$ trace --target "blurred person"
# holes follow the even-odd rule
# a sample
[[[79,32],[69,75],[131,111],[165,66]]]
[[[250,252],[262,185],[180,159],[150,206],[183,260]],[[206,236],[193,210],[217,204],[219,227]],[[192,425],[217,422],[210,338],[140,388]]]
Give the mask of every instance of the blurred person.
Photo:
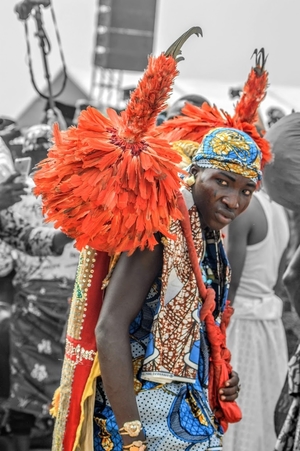
[[[285,116],[285,113],[281,108],[277,107],[271,107],[266,111],[268,127],[270,128],[273,125],[283,117]]]
[[[206,102],[209,106],[209,102],[202,96],[195,94],[186,94],[178,99],[165,110],[159,114],[157,120],[156,125],[159,126],[166,121],[172,121],[176,117],[184,116],[183,109],[186,104],[197,105],[195,106],[201,107]],[[194,142],[196,141],[184,140],[175,140],[172,144],[173,149],[181,156],[182,160],[179,164],[179,167],[183,169],[187,168],[191,164],[193,155],[196,151],[199,143]],[[168,122],[170,128],[172,128],[172,122]],[[158,130],[162,130],[160,126]]]
[[[1,400],[7,398],[9,394],[9,337],[8,330],[11,306],[13,295],[12,279],[13,275],[13,263],[10,251],[10,246],[0,239],[0,331],[0,409],[1,407]],[[14,168],[13,160],[9,149],[0,136],[0,210],[4,210],[20,200],[22,195],[26,193],[25,189],[27,185],[21,181],[17,182],[15,178],[19,177]],[[0,125],[3,125],[4,120],[0,121]]]
[[[55,123],[59,124],[61,130],[63,130],[67,128],[67,124],[62,112],[58,107],[54,107],[52,110],[51,108],[46,110],[44,119],[41,122],[51,127],[52,128]]]
[[[9,246],[2,242],[0,242],[0,451],[13,451],[8,440],[9,431],[6,426],[6,422],[5,418],[7,413],[3,407],[3,402],[8,398],[10,389],[9,345],[9,329],[11,310],[13,299],[13,292],[12,279],[14,275],[13,265]]]
[[[23,219],[19,213],[7,207],[12,207],[26,191],[23,182],[17,185],[16,189],[14,184],[3,182],[0,186],[0,192],[5,193],[5,198],[1,199],[0,203],[1,207],[0,212],[0,240],[24,252],[34,255],[59,255],[63,252],[64,246],[72,240],[63,233],[57,230],[52,230],[44,226],[34,227]],[[17,173],[13,178],[18,176]],[[12,189],[13,195],[10,194]]]
[[[288,294],[295,309],[300,319],[300,276],[299,278],[300,270],[300,245],[299,245],[285,272],[283,276],[283,281],[287,289]]]
[[[295,351],[289,362],[287,378],[286,383],[279,398],[275,411],[275,424],[277,427],[278,435],[275,447],[275,451],[300,451],[300,345],[299,341]],[[300,267],[300,247],[299,245],[283,276],[283,280],[287,290],[291,302],[300,318]],[[283,417],[283,412],[286,415]]]
[[[300,113],[293,113],[283,117],[278,121],[268,130],[267,135],[273,149],[274,155],[274,159],[265,174],[265,188],[272,199],[287,208],[295,212],[298,217],[300,213],[300,182],[299,178],[300,160]],[[275,410],[275,422],[278,431],[278,435],[275,446],[276,451],[300,451],[300,349],[299,345],[289,362],[287,383],[282,392]],[[298,245],[297,249],[286,270],[283,279],[292,303],[299,316],[299,297],[300,251]],[[277,417],[281,420],[276,424]],[[300,234],[298,229],[298,244]],[[281,419],[285,412],[285,419]]]
[[[0,411],[1,409],[2,401],[9,396],[10,377],[9,364],[9,322],[11,307],[13,299],[13,292],[12,279],[14,275],[12,258],[10,254],[10,247],[0,240]]]
[[[20,174],[15,169],[13,159],[9,149],[0,136],[0,239],[8,244],[31,254],[47,255],[50,253],[59,255],[63,250],[65,244],[72,240],[60,231],[53,230],[43,227],[33,228],[27,221],[26,223],[17,211],[12,211],[10,207],[21,200],[28,190],[28,179],[20,178]],[[51,129],[49,132],[49,126],[47,126],[47,141],[51,135]],[[0,127],[6,121],[0,119]],[[33,160],[33,166],[37,163]],[[41,243],[45,243],[43,248]],[[42,140],[46,141],[43,136]]]
[[[22,251],[36,255],[59,255],[64,251],[64,246],[72,240],[60,231],[48,229],[50,227],[34,227],[29,223],[23,220],[19,213],[15,213],[10,208],[5,210],[0,211],[0,238],[6,243]],[[1,358],[3,359],[1,363],[5,366],[8,362],[9,354],[9,330],[11,310],[10,304],[12,295],[11,272],[10,277],[1,284],[1,295],[4,299],[5,305],[2,305],[1,314]],[[6,431],[4,420],[7,416],[2,414],[7,410],[4,405],[10,386],[10,376],[7,366],[1,374],[2,379],[1,392],[3,397],[0,401],[0,414],[1,424],[0,435],[2,434],[2,430]],[[1,447],[8,447],[9,443],[3,439],[0,442]],[[11,258],[7,266],[7,260],[5,266],[7,270],[11,260]],[[8,255],[6,249],[5,251],[5,259]]]
[[[10,411],[9,423],[13,438],[15,451],[27,451],[34,440],[51,441],[52,424],[49,409],[53,394],[59,383],[64,344],[62,336],[65,325],[68,308],[68,300],[72,294],[79,253],[74,249],[73,242],[68,242],[60,256],[52,256],[34,257],[16,250],[12,250],[15,275],[13,279],[14,291],[14,300],[10,322],[10,342],[11,382],[10,396],[4,406]],[[39,124],[29,128],[24,135],[23,155],[31,157],[33,172],[36,165],[47,156],[47,151],[51,144],[50,139],[52,133],[50,125],[44,124]],[[51,224],[45,225],[42,213],[41,199],[30,192],[10,208],[15,211],[33,227],[42,227],[54,228]]]
[[[77,125],[79,114],[89,106],[94,106],[96,109],[98,106],[95,101],[93,101],[86,99],[77,99],[75,103],[75,110],[73,120],[73,124],[76,125]]]
[[[5,117],[0,117],[0,139],[4,142],[6,146],[11,152],[15,159],[16,155],[17,157],[17,153],[16,149],[11,146],[11,141],[13,140],[21,137],[21,132],[19,127],[15,120]]]
[[[286,255],[290,236],[288,216],[284,208],[272,201],[263,188],[255,193],[247,210],[228,226],[228,238],[227,251],[232,270],[229,299],[235,310],[228,328],[227,343],[232,355],[232,363],[239,373],[242,389],[240,396],[240,405],[244,416],[241,422],[232,426],[224,438],[224,451],[240,450],[245,451],[252,449],[259,451],[272,451],[275,443],[274,410],[285,379],[288,358],[286,337],[282,319],[283,302],[278,296],[278,289],[286,264]]]
[[[7,179],[9,175],[10,175],[15,172],[12,157],[10,150],[5,143],[4,141],[0,136],[0,183],[1,183]]]
[[[1,324],[0,331],[0,344],[1,348],[0,357],[0,399],[4,399],[8,397],[10,380],[9,375],[9,335],[8,330],[13,294],[12,278],[14,276],[13,261],[11,254],[11,249],[9,245],[0,239],[0,284],[1,288],[0,293],[0,320]],[[0,210],[4,210],[21,200],[22,196],[26,194],[27,185],[23,180],[16,181],[19,175],[15,170],[13,160],[9,149],[0,136]],[[4,120],[1,120],[2,130],[4,127]]]
[[[10,313],[13,296],[12,278],[14,274],[13,263],[10,246],[0,239],[0,410],[1,408],[2,400],[8,397],[10,380],[9,373],[9,332],[8,334]],[[22,182],[15,183],[14,181],[18,174],[8,175],[14,171],[12,160],[9,155],[1,153],[1,137],[0,140],[0,172],[3,176],[9,177],[0,184],[0,210],[4,210],[20,200],[22,195],[25,194],[25,189],[26,185]]]
[[[32,255],[59,255],[64,251],[64,246],[73,239],[58,230],[53,230],[45,226],[34,227],[29,223],[23,220],[19,213],[11,210],[11,208],[0,210],[0,239],[17,249]]]
[[[166,120],[167,114],[166,110],[164,111],[162,111],[158,116],[156,121],[156,125],[160,125]]]
[[[282,278],[280,285],[278,285],[278,295],[283,301],[283,310],[282,319],[285,330],[288,349],[288,358],[290,359],[294,353],[297,345],[300,339],[300,319],[291,300]],[[290,240],[287,255],[287,263],[288,265],[294,255],[299,244],[299,230],[300,232],[299,223],[299,219],[293,210],[285,209],[288,215],[290,230]]]
[[[14,174],[5,181],[0,184],[0,234],[1,276],[0,282],[1,286],[0,293],[1,302],[0,311],[0,335],[1,356],[0,369],[1,373],[0,402],[0,419],[1,423],[0,434],[0,449],[11,450],[10,442],[1,433],[7,434],[4,405],[5,400],[9,394],[10,384],[9,357],[9,330],[11,310],[13,295],[12,277],[14,276],[13,263],[9,245],[22,251],[37,255],[60,255],[63,251],[65,244],[71,241],[69,237],[57,230],[51,230],[47,227],[33,227],[30,223],[26,222],[18,212],[13,211],[10,207],[17,202],[26,191],[27,185],[22,182],[14,182],[15,178],[20,174]]]
[[[1,183],[0,184],[0,211],[8,208],[17,202],[21,200],[22,196],[26,194],[27,184],[21,180],[15,181],[19,176],[19,173],[14,173]]]
[[[166,120],[169,120],[174,118],[175,117],[183,114],[182,110],[186,103],[188,103],[200,107],[205,103],[209,104],[208,100],[204,97],[200,95],[196,94],[187,94],[183,96],[182,96],[173,103],[166,111]]]
[[[7,208],[15,203],[21,199],[21,195],[25,194],[26,184],[25,182],[15,180],[19,175],[15,169],[12,156],[10,150],[6,145],[2,138],[0,136],[0,211]]]

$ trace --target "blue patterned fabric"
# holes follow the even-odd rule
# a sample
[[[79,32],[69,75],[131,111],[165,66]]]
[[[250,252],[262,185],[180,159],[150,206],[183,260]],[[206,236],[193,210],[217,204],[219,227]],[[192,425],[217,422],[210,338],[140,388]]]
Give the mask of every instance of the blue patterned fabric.
[[[203,139],[201,144],[192,161],[201,167],[212,168],[219,168],[226,171],[237,173],[251,179],[255,182],[261,180],[262,173],[260,169],[261,165],[261,153],[258,147],[251,137],[242,131],[234,128],[216,128],[207,133]]]
[[[143,380],[140,376],[144,357],[148,346],[153,319],[159,307],[160,300],[161,278],[158,277],[151,289],[140,312],[132,323],[130,329],[132,354],[136,377],[135,386],[139,411],[147,439],[149,451],[167,450],[172,451],[202,451],[210,449],[221,450],[223,431],[215,419],[208,402],[209,354],[209,346],[206,335],[204,324],[200,323],[200,340],[194,344],[198,366],[197,375],[195,383],[188,383],[176,382],[161,384]],[[206,251],[201,266],[203,278],[207,284],[212,286],[216,292],[216,318],[224,309],[227,298],[229,273],[228,261],[218,234],[208,231],[205,238],[206,244]],[[103,389],[101,377],[97,382],[94,416],[94,451],[100,451],[109,450],[122,451],[122,442],[114,416],[108,400]]]

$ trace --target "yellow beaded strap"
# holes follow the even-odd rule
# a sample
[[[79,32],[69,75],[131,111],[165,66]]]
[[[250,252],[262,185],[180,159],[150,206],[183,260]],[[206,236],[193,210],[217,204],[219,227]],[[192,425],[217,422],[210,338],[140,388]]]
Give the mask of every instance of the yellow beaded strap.
[[[142,425],[140,421],[138,420],[134,420],[136,421],[125,422],[122,428],[119,429],[120,436],[121,435],[128,435],[131,437],[137,437],[139,434],[142,428]]]
[[[134,451],[145,451],[146,449],[146,442],[144,441],[133,441],[131,444],[127,445],[123,445],[123,450]]]

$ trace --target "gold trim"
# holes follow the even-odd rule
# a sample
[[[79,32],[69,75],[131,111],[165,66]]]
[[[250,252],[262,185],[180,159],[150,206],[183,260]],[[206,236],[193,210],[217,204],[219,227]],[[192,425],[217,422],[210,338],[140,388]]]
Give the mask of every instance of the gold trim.
[[[95,250],[87,246],[82,251],[80,255],[74,287],[70,313],[68,323],[68,329],[67,334],[71,337],[77,340],[80,340],[87,309],[87,294],[93,278],[95,258],[97,254]]]
[[[64,435],[67,425],[67,420],[69,411],[69,407],[72,393],[72,381],[74,377],[75,367],[70,360],[64,359],[62,371],[62,376],[60,388],[61,393],[60,397],[58,413],[56,418],[52,444],[52,451],[62,451]]]
[[[66,340],[66,346],[65,348],[66,358],[70,359],[73,362],[74,366],[80,363],[84,360],[88,360],[93,361],[95,357],[96,353],[95,351],[91,350],[87,350],[81,346],[79,344],[75,346],[67,339]]]

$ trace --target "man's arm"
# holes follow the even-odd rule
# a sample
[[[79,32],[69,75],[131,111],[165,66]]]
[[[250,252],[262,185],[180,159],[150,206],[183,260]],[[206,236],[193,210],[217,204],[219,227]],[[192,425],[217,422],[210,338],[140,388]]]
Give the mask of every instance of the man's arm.
[[[146,250],[142,251],[136,250],[130,258],[126,254],[122,254],[117,264],[105,294],[104,302],[96,329],[96,338],[104,387],[120,429],[126,421],[140,420],[133,383],[133,372],[129,333],[129,326],[140,310],[152,284],[162,267],[163,249],[162,245],[158,244],[153,251]],[[123,438],[126,445],[134,440],[126,434]],[[143,432],[136,439],[144,440]]]

